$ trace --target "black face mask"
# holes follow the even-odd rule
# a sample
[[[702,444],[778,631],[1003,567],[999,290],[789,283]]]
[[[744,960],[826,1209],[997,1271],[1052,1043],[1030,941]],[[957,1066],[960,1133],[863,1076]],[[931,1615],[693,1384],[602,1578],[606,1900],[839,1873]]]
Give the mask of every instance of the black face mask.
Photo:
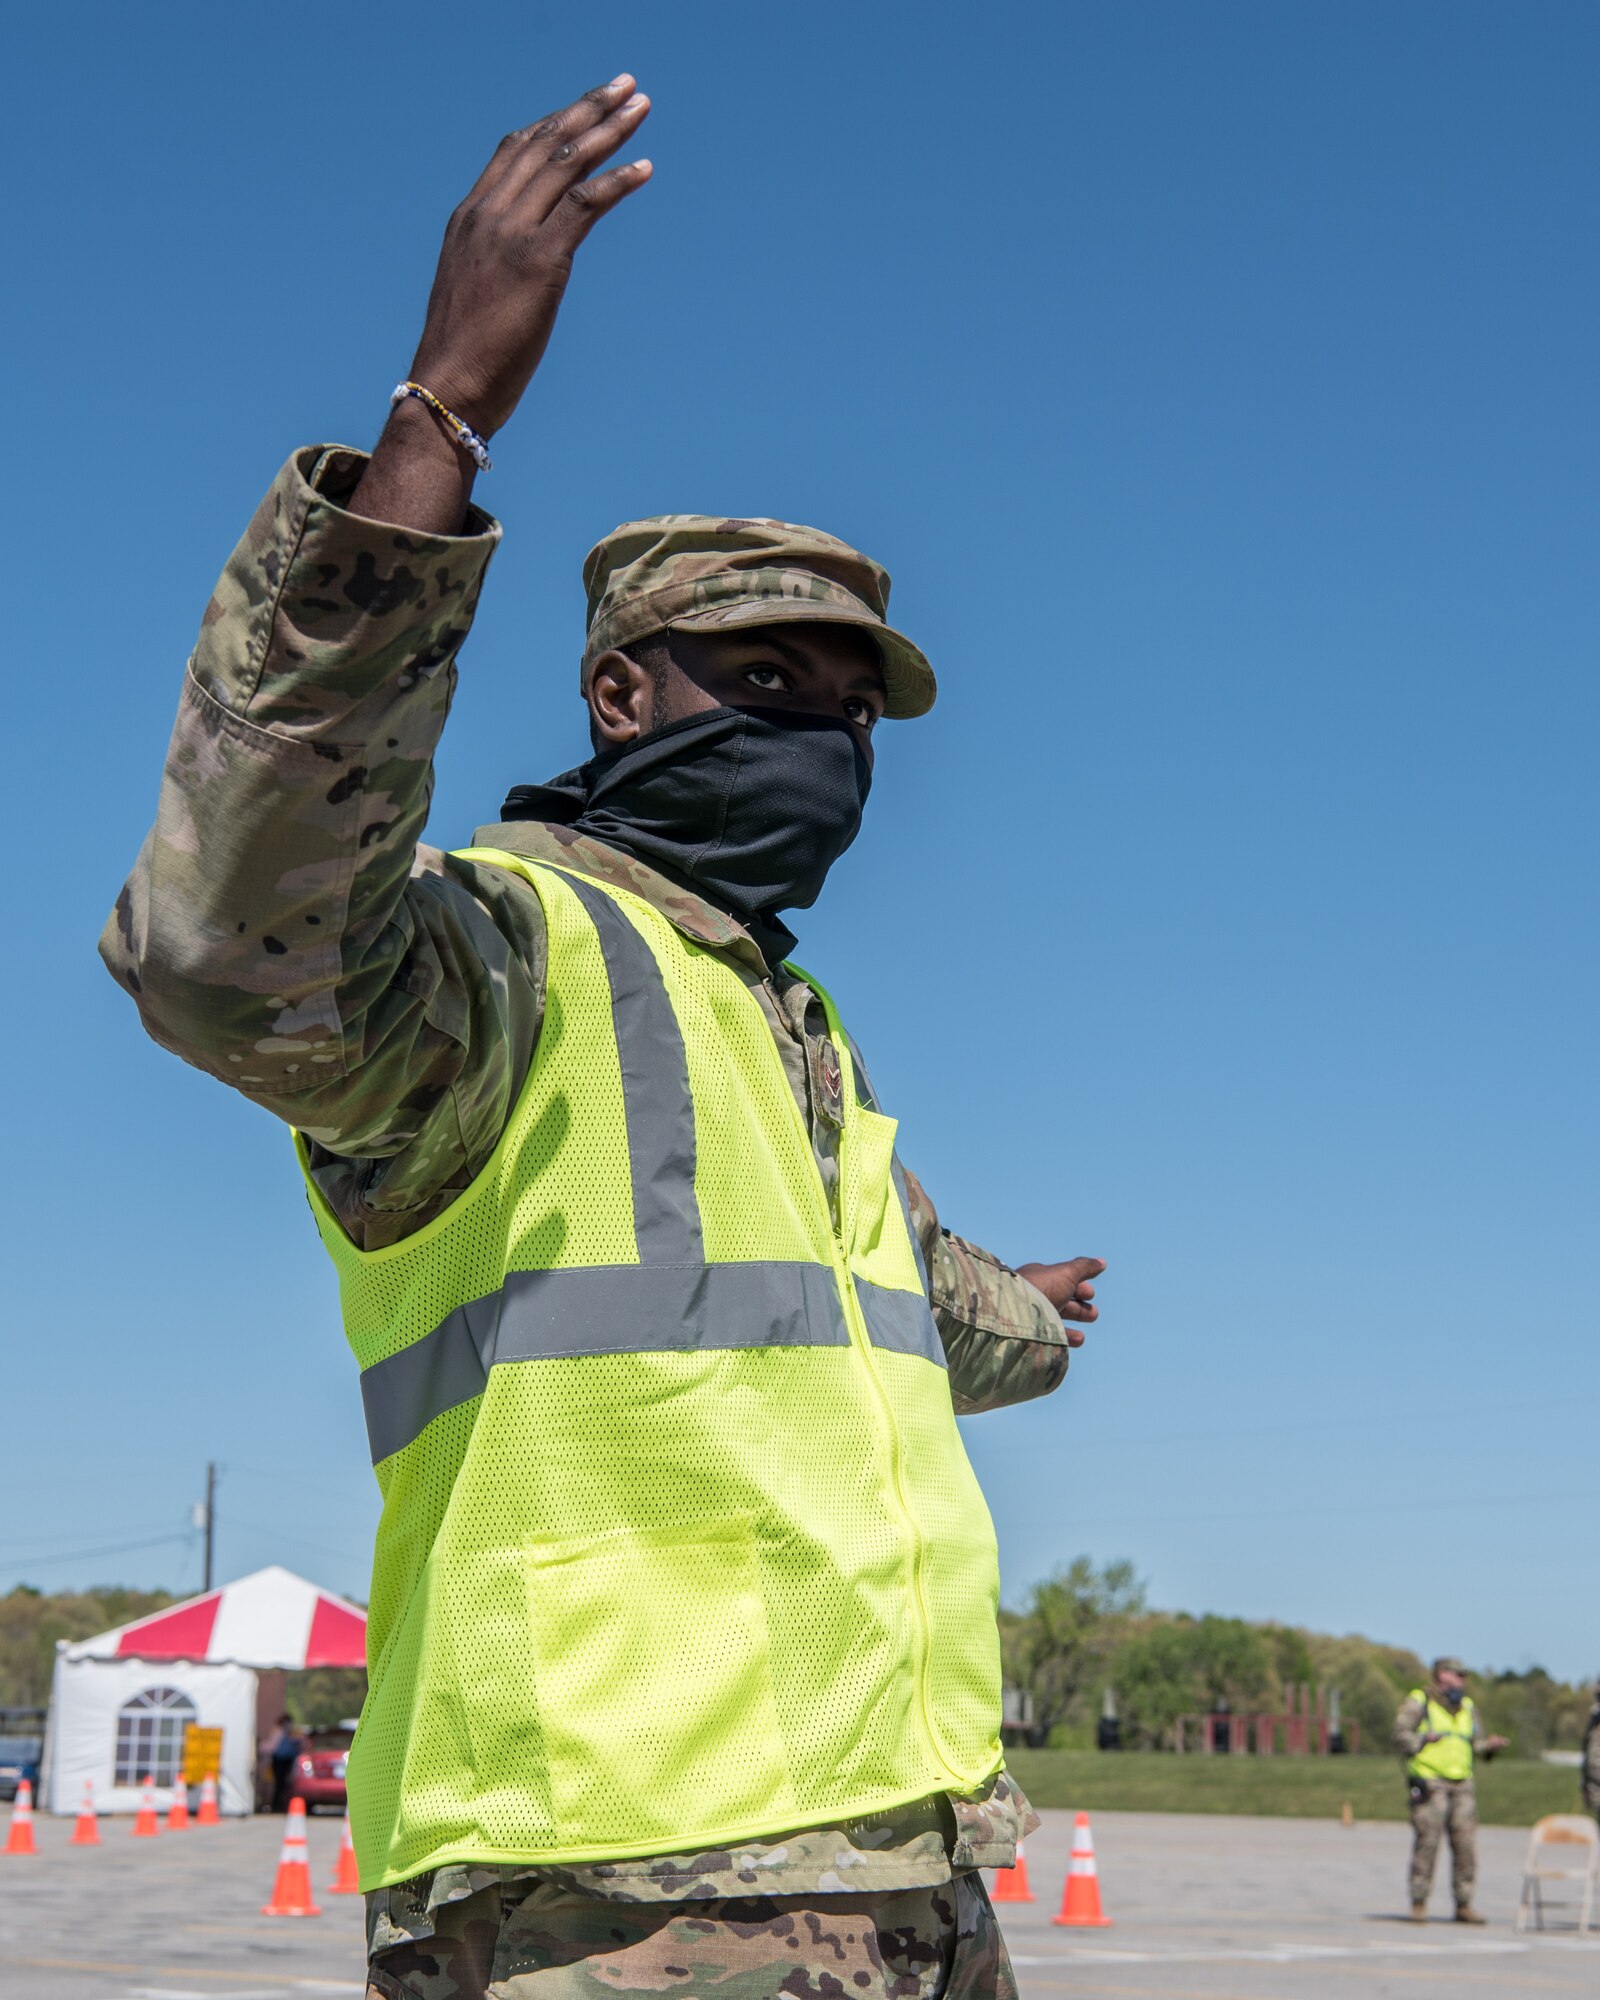
[[[1440,1689],[1438,1698],[1443,1705],[1453,1712],[1459,1710],[1464,1697],[1464,1690],[1460,1688]]]
[[[780,709],[722,707],[674,722],[621,749],[608,751],[546,786],[513,788],[503,810],[507,820],[532,818],[560,823],[631,854],[732,914],[748,927],[771,963],[786,955],[796,941],[775,913],[813,904],[832,865],[855,839],[871,783],[872,759],[849,722]]]

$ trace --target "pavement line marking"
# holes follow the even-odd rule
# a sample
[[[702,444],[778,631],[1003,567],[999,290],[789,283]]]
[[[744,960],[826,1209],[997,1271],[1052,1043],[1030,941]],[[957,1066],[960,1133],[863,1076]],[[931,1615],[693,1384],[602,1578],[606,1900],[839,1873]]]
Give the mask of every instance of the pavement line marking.
[[[1065,1983],[1052,1983],[1049,1989],[1052,1993],[1069,1994],[1072,2000],[1237,2000],[1237,1996],[1224,1993],[1213,1984],[1203,1990],[1176,1986],[1164,1979],[1158,1988],[1129,1984],[1120,1976],[1115,1985],[1086,1983],[1081,1973],[1073,1972]],[[1030,1994],[1036,1982],[1030,1982]]]
[[[1501,2000],[1507,1991],[1504,1967],[1497,1971],[1485,1967],[1469,1970],[1458,1965],[1450,1968],[1447,1975],[1438,1967],[1399,1968],[1391,1964],[1382,1969],[1381,1977],[1393,1984],[1400,1982],[1420,1982],[1426,1984],[1430,1993],[1438,1993],[1441,1978],[1448,1977],[1453,1992],[1474,1987],[1488,1989]],[[1519,1997],[1540,1992],[1574,1994],[1572,1980],[1554,1975],[1558,1969],[1547,1965],[1543,1976],[1525,1965],[1516,1974],[1516,1990]],[[1350,1972],[1358,1979],[1366,1977],[1365,1969],[1346,1965],[1336,1969]]]
[[[288,2000],[288,1989],[281,1985],[270,1988],[258,1988],[228,1995],[214,1994],[192,1988],[136,1987],[128,1990],[122,2000]]]
[[[102,1972],[127,1976],[137,1976],[141,1969],[138,1965],[99,1961],[82,1961],[70,1959],[23,1957],[13,1957],[10,1963],[35,1969],[81,1970],[91,1972]]]
[[[281,1925],[266,1919],[228,1924],[195,1922],[182,1925],[181,1929],[186,1935],[279,1938],[283,1935]]]
[[[1449,1944],[1369,1944],[1349,1946],[1282,1943],[1256,1948],[1243,1947],[1163,1952],[1086,1947],[1043,1955],[1010,1952],[1013,1964],[1042,1967],[1056,1965],[1187,1965],[1244,1963],[1290,1964],[1337,1960],[1371,1961],[1382,1958],[1408,1960],[1444,1958],[1530,1956],[1537,1947],[1522,1941],[1464,1940]]]
[[[159,1966],[144,1969],[146,1976],[246,1982],[260,1980],[266,1968],[258,1967],[250,1972],[230,1971],[210,1966]],[[283,1992],[288,1982],[288,1974],[279,1975],[279,1985],[274,1991]],[[247,1996],[235,1993],[234,2000],[247,2000]]]
[[[7,1958],[8,1965],[28,1967],[32,1969],[71,1970],[134,1977],[190,1978],[210,1981],[253,1982],[262,1978],[261,1968],[251,1972],[234,1972],[212,1967],[169,1966],[152,1968],[119,1962],[16,1956]],[[251,2000],[233,1988],[230,1992],[230,2000]],[[348,1987],[330,1985],[320,1990],[348,1992]],[[191,1989],[185,1989],[185,2000],[198,2000]],[[273,1989],[275,1995],[284,1993],[287,1987],[282,1983]]]
[[[167,1988],[143,1986],[130,1989],[122,2000],[292,2000],[293,1992],[305,1992],[353,1996],[364,1983],[361,1978],[338,1981],[298,1978],[281,1982],[271,1987],[212,1995],[189,1988]],[[208,1968],[197,1968],[194,1977],[206,1979],[235,1976]]]

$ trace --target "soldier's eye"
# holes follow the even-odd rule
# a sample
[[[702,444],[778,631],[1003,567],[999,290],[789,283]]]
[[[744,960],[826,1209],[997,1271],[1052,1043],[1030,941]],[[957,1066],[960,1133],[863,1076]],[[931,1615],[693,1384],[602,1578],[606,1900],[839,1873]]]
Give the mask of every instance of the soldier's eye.
[[[873,726],[877,718],[870,704],[862,698],[851,698],[846,700],[843,707],[846,718],[859,727],[870,730]]]
[[[743,678],[752,685],[765,689],[784,688],[787,684],[785,678],[779,669],[769,666],[755,666],[743,670]]]

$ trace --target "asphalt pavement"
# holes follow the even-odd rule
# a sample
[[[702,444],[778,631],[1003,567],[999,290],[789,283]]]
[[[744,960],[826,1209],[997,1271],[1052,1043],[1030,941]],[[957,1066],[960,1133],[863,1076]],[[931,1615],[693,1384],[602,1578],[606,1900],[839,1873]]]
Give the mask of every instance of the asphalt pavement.
[[[1446,1877],[1437,1876],[1427,1928],[1405,1922],[1410,1834],[1408,1825],[1202,1815],[1105,1813],[1091,1820],[1107,1929],[1056,1927],[1071,1844],[1072,1814],[1056,1811],[1025,1845],[1033,1903],[1002,1906],[999,1913],[1025,2000],[1114,2000],[1369,2000],[1376,1995],[1404,1995],[1409,2000],[1532,2000],[1532,1996],[1594,1994],[1600,1989],[1600,1931],[1581,1939],[1573,1928],[1536,1935],[1512,1931],[1528,1836],[1521,1829],[1480,1828],[1478,1902],[1489,1923],[1483,1930],[1456,1925]]]
[[[1035,1903],[1004,1906],[1001,1916],[1026,2000],[1364,2000],[1390,1994],[1413,2000],[1527,2000],[1600,1991],[1600,1932],[1581,1939],[1573,1929],[1518,1936],[1512,1929],[1526,1834],[1502,1827],[1481,1830],[1480,1903],[1492,1922],[1484,1931],[1454,1926],[1445,1883],[1435,1886],[1435,1922],[1422,1930],[1403,1922],[1409,1830],[1405,1826],[1196,1815],[1100,1814],[1092,1821],[1109,1929],[1077,1930],[1055,1927],[1071,1841],[1072,1815],[1052,1811],[1026,1848]],[[364,1985],[361,1899],[327,1894],[338,1852],[339,1821],[317,1817],[308,1829],[313,1880],[323,1915],[307,1919],[266,1919],[257,1914],[271,1888],[284,1822],[268,1818],[133,1840],[128,1819],[103,1820],[100,1848],[71,1848],[72,1821],[38,1818],[36,1858],[0,1857],[0,1995],[15,2000],[291,2000],[322,1994],[360,2000]]]
[[[338,1818],[318,1815],[308,1823],[312,1883],[322,1916],[268,1919],[257,1914],[271,1893],[284,1826],[283,1818],[264,1817],[135,1840],[130,1817],[102,1818],[100,1847],[72,1848],[73,1820],[37,1815],[34,1824],[39,1853],[31,1858],[0,1856],[0,1995],[9,2000],[203,2000],[307,2000],[316,1994],[361,2000],[365,1951],[362,1898],[323,1892],[333,1876],[342,1826]]]

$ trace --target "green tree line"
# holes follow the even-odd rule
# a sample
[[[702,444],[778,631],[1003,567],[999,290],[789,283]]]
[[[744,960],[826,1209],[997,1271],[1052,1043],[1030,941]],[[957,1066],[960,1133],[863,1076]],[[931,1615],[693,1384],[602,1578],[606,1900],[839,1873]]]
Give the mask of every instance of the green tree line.
[[[1358,1723],[1362,1750],[1386,1753],[1396,1707],[1426,1676],[1425,1663],[1409,1650],[1356,1636],[1339,1636],[1215,1615],[1151,1610],[1132,1563],[1078,1558],[1029,1590],[1020,1609],[1000,1612],[1002,1647],[1008,1683],[1031,1694],[1036,1740],[1063,1748],[1091,1748],[1104,1690],[1113,1688],[1128,1747],[1170,1748],[1179,1715],[1204,1713],[1224,1700],[1235,1713],[1282,1709],[1285,1685],[1338,1687],[1345,1721]],[[75,1593],[46,1594],[23,1584],[0,1599],[0,1706],[43,1706],[48,1699],[57,1640],[81,1640],[174,1603],[171,1593],[106,1586]],[[1513,1755],[1536,1757],[1546,1748],[1578,1748],[1591,1701],[1588,1685],[1561,1683],[1537,1666],[1523,1673],[1480,1671],[1469,1682],[1487,1729],[1510,1737]],[[289,1676],[287,1705],[298,1722],[329,1725],[358,1711],[365,1679],[361,1673],[325,1670]]]
[[[49,1699],[57,1641],[79,1641],[157,1611],[176,1601],[171,1593],[106,1586],[82,1592],[49,1594],[21,1584],[0,1600],[0,1706],[42,1707]]]
[[[1354,1635],[1336,1636],[1268,1622],[1151,1609],[1132,1563],[1122,1560],[1098,1565],[1082,1555],[1029,1590],[1020,1609],[1000,1612],[1006,1681],[1031,1696],[1033,1742],[1066,1749],[1092,1748],[1104,1690],[1113,1690],[1125,1745],[1135,1748],[1172,1748],[1179,1716],[1210,1713],[1224,1703],[1233,1713],[1284,1712],[1286,1687],[1338,1688],[1343,1722],[1358,1725],[1361,1750],[1387,1754],[1396,1710],[1407,1693],[1427,1681],[1427,1665],[1410,1650]],[[1588,1683],[1562,1683],[1537,1666],[1525,1672],[1479,1671],[1468,1680],[1486,1730],[1509,1737],[1513,1756],[1536,1757],[1547,1748],[1578,1748],[1592,1699]]]

